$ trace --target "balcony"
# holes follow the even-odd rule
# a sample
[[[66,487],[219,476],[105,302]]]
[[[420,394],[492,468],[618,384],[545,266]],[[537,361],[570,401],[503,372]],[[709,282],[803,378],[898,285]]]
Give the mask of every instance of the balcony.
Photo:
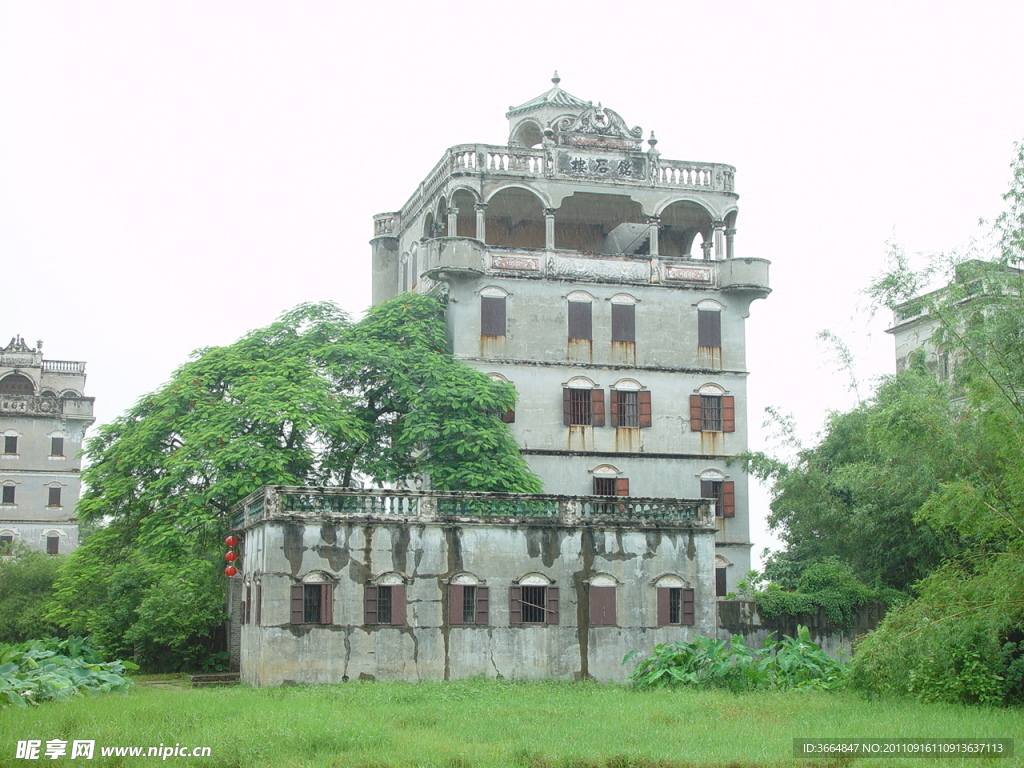
[[[480,524],[583,526],[593,525],[638,528],[678,528],[715,530],[714,502],[708,500],[531,494],[428,492],[372,489],[368,490],[320,487],[266,486],[247,497],[232,510],[231,527],[235,530],[246,529],[262,521],[276,520],[299,521],[335,521]]]

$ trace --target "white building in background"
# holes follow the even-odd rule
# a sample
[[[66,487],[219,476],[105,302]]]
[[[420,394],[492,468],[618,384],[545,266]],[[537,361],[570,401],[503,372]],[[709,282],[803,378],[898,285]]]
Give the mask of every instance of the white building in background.
[[[86,430],[93,422],[93,398],[85,396],[85,362],[44,359],[41,341],[31,348],[17,335],[6,347],[0,348],[0,513],[0,546],[8,550],[13,542],[54,554],[68,553],[78,545],[79,531],[75,516],[75,507],[80,494],[80,455]]]

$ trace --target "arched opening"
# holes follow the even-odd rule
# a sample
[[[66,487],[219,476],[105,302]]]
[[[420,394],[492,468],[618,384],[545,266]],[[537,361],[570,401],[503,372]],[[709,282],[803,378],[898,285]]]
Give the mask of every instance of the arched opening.
[[[555,215],[555,248],[605,254],[645,254],[649,252],[649,228],[641,205],[626,195],[612,195],[578,192],[564,200]]]
[[[32,395],[34,392],[34,385],[31,379],[21,374],[13,373],[0,380],[0,394],[19,395]]]
[[[424,219],[422,234],[422,239],[431,239],[434,235],[434,216],[432,212],[428,212]]]
[[[456,236],[476,238],[477,236],[475,205],[476,199],[470,191],[461,189],[454,192],[451,199],[451,204],[457,211],[457,219]]]
[[[448,236],[447,217],[447,203],[446,199],[443,195],[439,200],[436,209],[434,220],[434,224],[433,237]]]
[[[485,223],[486,245],[541,249],[545,247],[545,223],[543,211],[544,205],[540,198],[529,190],[519,187],[509,187],[499,191],[488,201]]]
[[[532,120],[525,120],[514,129],[510,142],[510,146],[518,146],[528,148],[536,147],[541,145],[543,141],[543,132],[540,125]]]
[[[661,223],[659,235],[659,251],[661,256],[685,258],[702,258],[704,253],[700,244],[712,242],[713,222],[711,214],[700,204],[690,201],[677,201],[665,208],[660,215]]]

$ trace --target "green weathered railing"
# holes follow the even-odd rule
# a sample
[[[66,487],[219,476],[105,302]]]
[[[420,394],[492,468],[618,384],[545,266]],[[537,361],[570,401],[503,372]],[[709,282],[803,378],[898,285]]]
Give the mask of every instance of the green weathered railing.
[[[437,497],[437,515],[467,516],[471,515],[488,516],[559,517],[559,502],[554,499],[541,499],[501,495],[494,498],[479,498]]]

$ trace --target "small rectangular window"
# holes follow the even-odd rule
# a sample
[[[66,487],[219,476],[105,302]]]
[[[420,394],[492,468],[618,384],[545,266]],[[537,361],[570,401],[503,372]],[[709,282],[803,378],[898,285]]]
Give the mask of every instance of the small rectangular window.
[[[665,626],[679,625],[683,626],[695,624],[694,597],[694,592],[693,588],[671,587],[659,587],[657,591],[658,613],[658,626]]]
[[[2,491],[2,497],[0,497],[3,504],[15,504],[15,485],[4,485]]]
[[[0,537],[0,556],[12,554],[13,546],[13,534],[2,534]]]
[[[722,398],[718,396],[701,395],[701,426],[702,431],[722,431]]]
[[[618,304],[612,303],[611,308],[612,336],[612,342],[622,342],[635,343],[635,304]]]
[[[51,535],[47,537],[47,555],[55,555],[59,554],[59,543],[60,537],[56,535]]]
[[[569,301],[568,306],[568,340],[592,340],[592,304],[588,301]]]
[[[715,571],[716,583],[716,597],[724,597],[727,593],[727,569],[724,567],[716,567]]]
[[[634,390],[615,390],[614,395],[617,408],[617,422],[616,426],[635,428],[640,427],[639,392]]]
[[[701,498],[712,499],[716,501],[716,517],[722,517],[731,518],[735,516],[735,481],[723,481],[701,480]]]
[[[18,436],[4,436],[4,454],[18,454]]]
[[[391,586],[378,586],[377,591],[377,614],[378,624],[392,624],[392,590]]]
[[[531,624],[552,624],[557,625],[559,621],[559,589],[554,586],[524,586],[510,587],[510,623],[514,625]]]
[[[291,589],[291,624],[333,624],[333,584],[292,584]],[[242,610],[248,613],[248,605]]]
[[[61,495],[62,489],[59,487],[48,487],[48,506],[53,507],[57,507],[61,506]]]
[[[714,310],[698,310],[698,346],[702,347],[721,348],[721,312]]]
[[[591,425],[593,416],[591,390],[583,389],[569,389],[569,419],[568,423],[571,425]]]
[[[488,587],[479,585],[449,585],[449,623],[453,625],[487,625],[489,608]]]
[[[616,495],[616,478],[612,477],[594,477],[594,494],[600,496],[612,496]]]
[[[371,585],[366,586],[364,593],[364,625],[386,625],[401,626],[406,624],[406,588],[404,584],[388,585]]]
[[[522,619],[523,623],[545,623],[545,615],[546,587],[542,586],[524,586],[522,589]]]
[[[506,297],[482,296],[481,301],[481,336],[506,336]]]
[[[64,456],[64,437],[51,437],[51,447],[50,456]]]

